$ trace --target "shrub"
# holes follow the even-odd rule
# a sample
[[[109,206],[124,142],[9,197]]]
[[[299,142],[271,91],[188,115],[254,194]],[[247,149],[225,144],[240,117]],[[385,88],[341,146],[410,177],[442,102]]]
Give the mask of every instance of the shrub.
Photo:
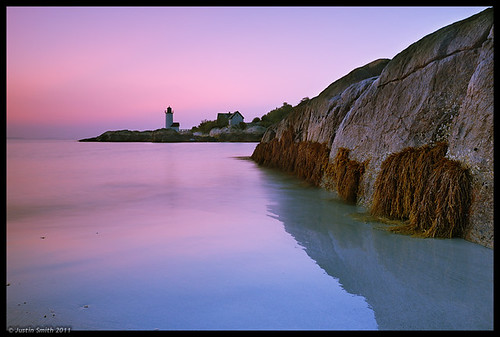
[[[282,107],[274,109],[270,111],[266,114],[261,117],[261,125],[265,127],[267,127],[280,121],[292,111],[293,107],[285,101],[282,106]]]
[[[208,134],[212,128],[217,127],[217,121],[215,120],[212,121],[208,120],[205,119],[204,121],[203,119],[197,127],[193,127],[192,130],[194,132],[201,132],[205,134]]]

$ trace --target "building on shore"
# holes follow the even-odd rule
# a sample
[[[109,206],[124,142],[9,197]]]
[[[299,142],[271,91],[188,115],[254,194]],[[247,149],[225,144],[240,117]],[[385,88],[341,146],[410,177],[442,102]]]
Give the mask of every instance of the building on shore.
[[[226,113],[218,113],[217,116],[217,124],[221,126],[223,125],[234,126],[239,125],[244,119],[243,115],[238,111],[237,111],[233,113],[230,112]]]
[[[180,123],[178,122],[173,122],[173,111],[171,107],[169,105],[165,111],[165,128],[168,129],[172,129],[178,131],[179,131],[180,127]]]

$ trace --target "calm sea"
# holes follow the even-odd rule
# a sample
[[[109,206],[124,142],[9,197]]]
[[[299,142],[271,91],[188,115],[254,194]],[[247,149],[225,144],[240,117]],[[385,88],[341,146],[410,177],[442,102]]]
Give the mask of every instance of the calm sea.
[[[75,330],[128,329],[356,329],[493,329],[493,250],[462,240],[419,239],[390,233],[381,229],[379,224],[358,221],[356,215],[365,211],[361,207],[344,204],[334,193],[310,186],[298,179],[270,169],[262,168],[241,156],[251,156],[256,143],[81,143],[74,141],[7,140],[7,328],[68,327]]]

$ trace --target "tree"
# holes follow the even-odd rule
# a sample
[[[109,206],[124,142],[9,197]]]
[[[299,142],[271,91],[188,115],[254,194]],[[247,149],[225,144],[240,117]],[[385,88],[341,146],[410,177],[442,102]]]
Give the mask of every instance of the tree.
[[[197,127],[193,127],[192,130],[194,132],[201,132],[205,134],[208,134],[212,128],[217,127],[217,121],[215,120],[210,121],[210,120],[205,119],[204,121],[203,119]]]
[[[282,107],[274,109],[262,116],[261,121],[261,125],[265,127],[269,127],[269,126],[278,122],[281,120],[292,111],[293,107],[285,101],[282,106]]]

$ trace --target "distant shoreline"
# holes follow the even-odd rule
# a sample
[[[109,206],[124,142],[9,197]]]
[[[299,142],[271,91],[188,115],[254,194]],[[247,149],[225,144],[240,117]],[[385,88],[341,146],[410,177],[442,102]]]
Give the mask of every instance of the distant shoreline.
[[[162,129],[142,131],[130,130],[125,130],[107,131],[96,137],[86,138],[77,140],[80,142],[156,142],[160,143],[167,142],[177,143],[182,142],[260,142],[265,130],[261,129],[256,130],[252,129],[243,130],[234,128],[229,128],[213,134],[204,134],[187,130],[178,131],[171,129],[162,128]]]

